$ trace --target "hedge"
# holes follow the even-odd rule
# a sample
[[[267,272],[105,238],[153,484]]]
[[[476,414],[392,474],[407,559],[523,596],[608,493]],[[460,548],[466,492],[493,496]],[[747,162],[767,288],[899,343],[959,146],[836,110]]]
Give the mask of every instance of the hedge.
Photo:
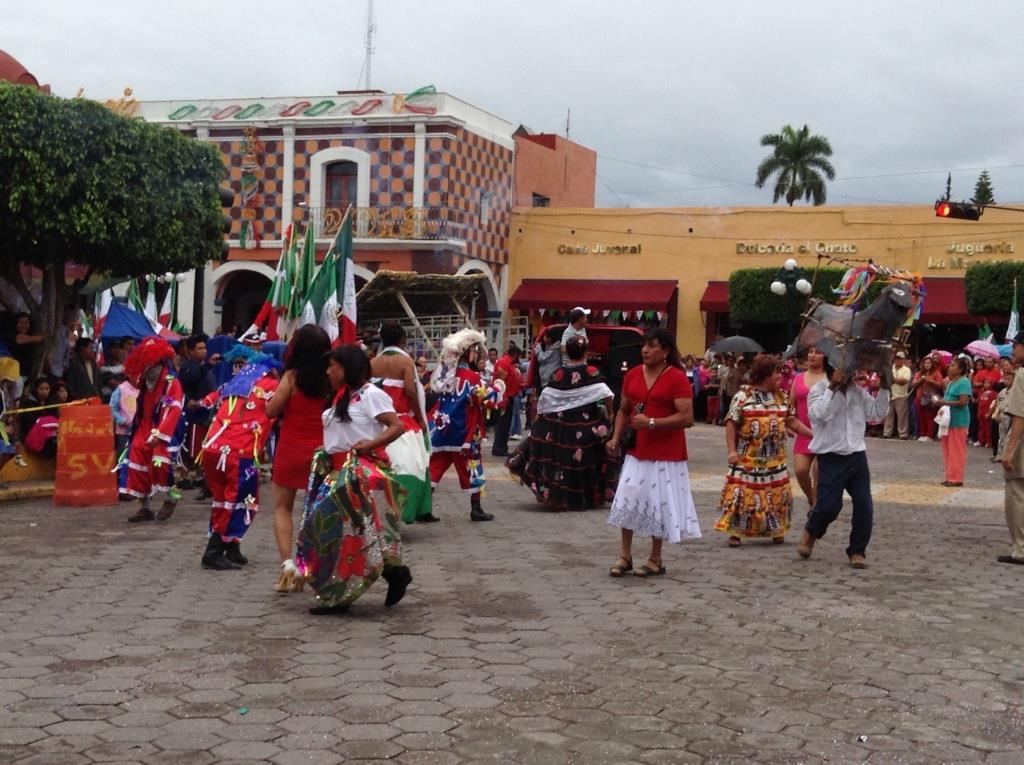
[[[807,298],[800,294],[779,296],[770,291],[770,285],[778,272],[778,268],[734,270],[729,279],[729,300],[730,322],[735,325],[750,323],[781,323],[798,322],[807,304]],[[811,296],[823,299],[827,302],[834,302],[833,288],[838,285],[847,269],[832,267],[818,268],[816,278],[814,269],[806,269],[808,279],[814,286]],[[882,287],[881,281],[876,281],[868,291],[868,301],[875,297]]]
[[[978,315],[1008,314],[1012,308],[1013,298],[1013,282],[1017,280],[1019,289],[1024,286],[1024,263],[1012,261],[998,261],[971,264],[967,269],[965,276],[965,292],[967,308],[970,313]]]

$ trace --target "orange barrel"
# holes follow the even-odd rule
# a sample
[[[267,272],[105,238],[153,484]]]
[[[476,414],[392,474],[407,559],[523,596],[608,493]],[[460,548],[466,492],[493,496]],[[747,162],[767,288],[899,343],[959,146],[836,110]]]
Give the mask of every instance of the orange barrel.
[[[73,506],[82,507],[112,505],[118,502],[117,476],[112,472],[115,459],[112,411],[102,404],[90,403],[83,405],[70,406],[60,409],[54,500],[55,506]]]

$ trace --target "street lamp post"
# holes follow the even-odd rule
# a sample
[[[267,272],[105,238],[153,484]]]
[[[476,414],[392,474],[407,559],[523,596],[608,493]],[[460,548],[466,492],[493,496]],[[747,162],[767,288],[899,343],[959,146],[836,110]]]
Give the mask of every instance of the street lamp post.
[[[771,293],[781,297],[790,296],[808,296],[812,290],[812,284],[807,278],[806,272],[800,268],[795,260],[791,258],[786,260],[782,266],[777,272],[770,286]],[[787,337],[795,341],[792,320],[787,320]]]

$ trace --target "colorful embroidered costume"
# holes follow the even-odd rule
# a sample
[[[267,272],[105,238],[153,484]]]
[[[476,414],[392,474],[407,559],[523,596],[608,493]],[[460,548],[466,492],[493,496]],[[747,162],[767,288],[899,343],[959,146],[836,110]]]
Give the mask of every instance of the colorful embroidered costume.
[[[247,366],[226,384],[202,400],[201,406],[206,409],[217,408],[202,447],[202,465],[208,486],[213,496],[209,530],[211,535],[218,535],[224,543],[239,542],[246,533],[259,506],[259,459],[272,429],[271,419],[266,415],[266,406],[279,382],[270,376],[271,367],[259,363]]]
[[[439,396],[428,420],[431,436],[430,478],[433,487],[437,485],[449,467],[455,466],[462,490],[470,495],[471,521],[490,521],[494,517],[482,511],[480,504],[480,494],[485,482],[483,464],[481,458],[481,445],[485,432],[485,410],[499,407],[505,388],[504,381],[495,380],[488,386],[482,382],[480,374],[472,369],[478,354],[484,351],[485,336],[476,330],[465,329],[447,337],[443,342],[440,362],[433,372],[430,387]]]
[[[135,417],[130,435],[127,456],[127,484],[124,492],[138,498],[147,498],[158,492],[170,492],[174,483],[174,469],[184,435],[184,421],[182,417],[184,394],[171,365],[174,354],[173,348],[164,340],[152,337],[145,340],[136,347],[126,363],[126,372],[134,385],[139,389]]]
[[[376,418],[382,413],[394,411],[389,397],[370,383],[351,394],[348,408],[349,422],[338,421],[333,408],[323,412],[324,448],[317,450],[313,460],[295,558],[296,568],[318,595],[318,608],[339,608],[351,604],[381,575],[388,576],[387,568],[398,569],[401,565],[401,546],[399,518],[405,495],[382,450],[371,456],[354,455],[350,448],[361,440],[379,434],[384,427]]]
[[[471,493],[479,493],[485,484],[483,464],[481,458],[481,443],[484,436],[484,422],[485,406],[490,390],[482,384],[480,375],[462,363],[457,370],[452,390],[441,394],[430,418],[432,453],[430,459],[430,475],[432,486],[437,485],[449,467],[454,465],[463,491]]]
[[[715,525],[716,530],[735,536],[780,538],[789,530],[792,505],[792,495],[786,455],[786,420],[792,414],[787,394],[781,390],[769,392],[744,387],[734,396],[727,417],[736,423],[737,433],[736,450],[740,461],[729,468],[719,503],[720,517]]]

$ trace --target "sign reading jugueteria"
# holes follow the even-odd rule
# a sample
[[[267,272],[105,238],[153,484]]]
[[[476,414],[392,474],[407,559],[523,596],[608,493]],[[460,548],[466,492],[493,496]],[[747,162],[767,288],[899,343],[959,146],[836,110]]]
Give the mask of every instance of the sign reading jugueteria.
[[[559,244],[557,250],[558,254],[581,255],[593,254],[600,255],[642,255],[642,244],[629,244],[613,245],[601,243],[596,243],[590,246],[580,245]]]
[[[972,256],[985,255],[1002,255],[1015,254],[1015,244],[1011,242],[1002,241],[989,243],[981,242],[951,242],[946,249],[947,257],[928,257],[927,264],[927,270],[960,270],[965,269],[974,262],[979,262]]]

